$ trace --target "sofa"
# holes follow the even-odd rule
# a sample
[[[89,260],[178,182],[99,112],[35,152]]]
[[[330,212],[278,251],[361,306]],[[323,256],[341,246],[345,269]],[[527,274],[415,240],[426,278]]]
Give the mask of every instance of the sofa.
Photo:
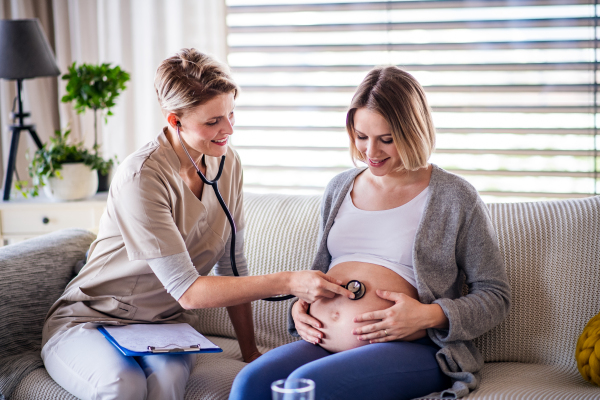
[[[464,399],[600,399],[600,388],[583,380],[576,369],[575,352],[576,341],[587,321],[600,311],[600,196],[582,199],[508,204],[489,204],[512,287],[512,305],[508,319],[475,341],[486,361],[482,372],[482,385]],[[47,310],[59,296],[94,238],[93,234],[84,230],[68,229],[0,248],[0,392],[9,400],[42,399],[75,399],[55,383],[46,372],[39,356],[42,325]],[[320,197],[305,196],[246,193],[246,251],[251,274],[264,274],[284,270],[309,269],[316,247]],[[201,354],[187,384],[185,399],[226,399],[235,374],[244,366],[231,324],[224,309],[198,310],[198,330],[223,349],[223,353]],[[262,352],[298,339],[290,336],[285,329],[289,300],[279,303],[255,301],[253,307],[257,342]]]

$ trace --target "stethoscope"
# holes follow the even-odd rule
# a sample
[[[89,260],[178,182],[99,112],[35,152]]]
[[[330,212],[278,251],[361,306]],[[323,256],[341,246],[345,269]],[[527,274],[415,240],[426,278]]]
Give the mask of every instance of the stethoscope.
[[[225,155],[222,156],[216,177],[212,180],[208,180],[205,175],[201,172],[199,168],[189,153],[180,135],[180,129],[181,123],[177,121],[176,126],[176,130],[180,143],[186,154],[192,163],[203,183],[212,187],[221,207],[227,218],[231,228],[231,235],[230,258],[232,270],[235,276],[239,276],[235,260],[236,227],[235,222],[229,210],[222,197],[218,188],[218,181],[221,176],[225,162]],[[357,300],[364,296],[367,287],[362,283],[356,280],[351,280],[345,285],[340,285],[356,295],[353,300]],[[286,295],[282,296],[272,297],[261,299],[267,301],[281,301],[290,299],[296,296],[292,295]],[[201,160],[205,160],[204,154]]]

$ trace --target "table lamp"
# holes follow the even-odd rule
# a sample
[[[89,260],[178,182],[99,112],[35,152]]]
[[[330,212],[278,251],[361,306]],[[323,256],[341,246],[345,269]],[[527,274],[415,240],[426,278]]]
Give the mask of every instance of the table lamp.
[[[23,80],[37,77],[54,76],[60,75],[60,71],[57,65],[51,48],[38,20],[34,19],[25,19],[21,20],[0,20],[0,79],[16,80],[17,86],[17,104],[18,108],[16,113],[10,113],[14,123],[9,127],[12,133],[11,144],[5,179],[3,200],[9,200],[9,198],[16,161],[18,145],[21,131],[25,130],[29,132],[38,147],[42,148],[42,144],[35,130],[35,125],[25,125],[24,119],[31,114],[23,112],[22,95]]]

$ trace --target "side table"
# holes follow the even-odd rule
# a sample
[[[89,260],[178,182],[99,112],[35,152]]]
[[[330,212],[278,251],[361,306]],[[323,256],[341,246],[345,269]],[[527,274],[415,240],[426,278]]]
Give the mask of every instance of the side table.
[[[0,247],[57,230],[68,228],[80,228],[89,230],[95,233],[98,232],[100,218],[106,208],[107,192],[101,192],[85,200],[59,202],[44,198],[22,199],[0,202]]]

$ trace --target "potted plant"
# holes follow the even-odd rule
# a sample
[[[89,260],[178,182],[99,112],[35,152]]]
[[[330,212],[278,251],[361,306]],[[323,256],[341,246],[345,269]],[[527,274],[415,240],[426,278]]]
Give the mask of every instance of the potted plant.
[[[16,181],[15,186],[26,197],[30,194],[33,198],[39,194],[39,190],[42,186],[47,196],[59,200],[77,200],[92,196],[96,193],[98,185],[98,175],[96,171],[104,161],[101,157],[85,148],[82,142],[71,144],[67,141],[71,130],[61,131],[57,130],[52,138],[39,149],[35,153],[28,168],[29,176],[33,179],[30,187],[27,181]]]
[[[97,138],[98,112],[102,113],[106,124],[108,116],[113,115],[111,110],[122,91],[126,89],[126,82],[130,79],[130,75],[118,66],[111,67],[110,63],[105,63],[98,65],[84,63],[79,65],[73,63],[69,68],[68,73],[63,75],[62,79],[67,81],[66,90],[67,94],[62,97],[61,102],[75,102],[74,107],[78,114],[85,112],[88,108],[94,112],[94,145],[93,150],[97,156],[99,148]],[[100,183],[98,190],[103,191],[108,190],[108,175],[115,160],[111,159],[105,160],[97,166]]]

